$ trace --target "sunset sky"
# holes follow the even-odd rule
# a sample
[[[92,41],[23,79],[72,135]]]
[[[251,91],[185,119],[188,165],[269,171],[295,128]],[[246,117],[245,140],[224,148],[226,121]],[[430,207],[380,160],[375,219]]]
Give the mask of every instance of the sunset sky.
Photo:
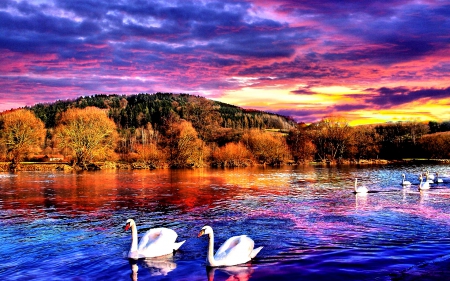
[[[164,92],[193,94],[244,107],[272,112],[293,117],[298,122],[314,122],[331,115],[344,116],[352,125],[393,121],[425,120],[450,121],[450,0],[403,0],[381,1],[349,0],[241,0],[194,1],[106,0],[0,0],[0,111],[47,102],[51,102],[98,94],[129,94]]]

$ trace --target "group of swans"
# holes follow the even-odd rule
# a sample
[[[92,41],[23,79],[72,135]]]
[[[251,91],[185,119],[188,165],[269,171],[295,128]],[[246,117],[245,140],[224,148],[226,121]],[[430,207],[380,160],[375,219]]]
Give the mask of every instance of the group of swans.
[[[420,182],[418,188],[420,190],[426,190],[430,189],[430,184],[439,183],[443,183],[443,179],[439,177],[439,173],[437,172],[435,173],[436,177],[432,174],[430,174],[428,170],[425,173],[421,174],[419,174],[419,178]],[[411,182],[405,180],[405,174],[402,174],[403,179],[402,181],[402,185],[405,186],[411,186]]]
[[[440,177],[439,179],[439,175],[436,171],[435,176],[429,173],[428,169],[424,174],[420,174],[419,177],[420,182],[418,188],[420,190],[425,190],[430,189],[430,184],[437,183],[443,183],[443,181]],[[358,180],[359,179],[355,178],[354,187],[354,193],[361,194],[366,194],[370,191],[364,186],[358,186]],[[406,177],[404,173],[402,175],[402,180],[401,185],[405,187],[407,187],[411,186],[411,182],[406,180]],[[425,176],[425,181],[423,177],[423,176]]]
[[[177,238],[177,234],[174,230],[167,228],[157,228],[151,229],[144,234],[138,243],[137,227],[133,218],[126,221],[125,231],[131,228],[132,236],[132,241],[130,249],[128,253],[128,258],[134,259],[145,258],[150,258],[172,254],[174,251],[178,250],[185,241],[179,242],[175,242]],[[198,237],[205,235],[209,235],[209,242],[207,256],[207,264],[209,267],[230,266],[246,263],[255,257],[263,247],[254,248],[254,241],[249,237],[245,235],[236,236],[232,237],[225,241],[223,245],[213,255],[214,247],[214,234],[213,229],[209,226],[204,226],[199,233]]]

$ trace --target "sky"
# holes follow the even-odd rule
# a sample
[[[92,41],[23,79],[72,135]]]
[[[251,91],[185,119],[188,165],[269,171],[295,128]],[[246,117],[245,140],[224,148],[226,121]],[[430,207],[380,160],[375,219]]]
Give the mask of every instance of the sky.
[[[404,121],[450,121],[450,0],[405,0],[377,1],[355,0],[221,0],[214,1],[92,0],[0,0],[0,111],[32,105],[101,94],[131,94],[164,92],[192,94],[243,107],[271,112],[292,117],[298,122],[312,123],[330,116],[338,116],[347,119],[351,125]]]

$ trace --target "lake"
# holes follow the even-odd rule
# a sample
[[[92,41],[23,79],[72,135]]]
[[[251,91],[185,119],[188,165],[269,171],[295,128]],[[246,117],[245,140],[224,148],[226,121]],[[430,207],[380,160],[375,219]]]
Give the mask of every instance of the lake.
[[[299,280],[401,280],[403,274],[438,260],[450,258],[450,166],[440,165],[387,165],[358,167],[318,167],[314,166],[271,168],[169,170],[140,170],[136,171],[116,170],[77,173],[57,172],[36,172],[0,173],[0,276],[2,280]],[[133,261],[125,258],[131,242],[131,232],[123,230],[128,217],[136,221],[139,235],[153,227],[169,227],[178,233],[178,241],[186,240],[185,244],[171,257]],[[228,238],[235,235],[246,234],[255,241],[255,246],[265,246],[256,258],[248,264],[226,268],[208,269],[206,265],[207,237],[196,237],[204,224],[213,227],[215,234],[215,250]],[[444,183],[434,184],[430,190],[418,192],[418,175],[427,170],[441,174]],[[371,192],[366,195],[353,194],[354,178],[362,185],[366,185]],[[402,172],[413,185],[405,188],[401,186]],[[138,269],[137,274],[131,274],[135,265]]]

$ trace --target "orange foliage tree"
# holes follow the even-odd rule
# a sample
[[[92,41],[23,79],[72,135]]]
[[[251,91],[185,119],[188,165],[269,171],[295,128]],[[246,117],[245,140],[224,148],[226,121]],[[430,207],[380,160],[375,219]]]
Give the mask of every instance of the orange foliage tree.
[[[143,163],[147,166],[152,169],[164,167],[164,162],[165,164],[166,157],[162,150],[159,148],[155,142],[149,142],[151,143],[140,144],[136,145],[136,150],[138,157],[138,161]]]
[[[282,135],[256,129],[252,129],[243,134],[242,140],[243,142],[253,155],[261,164],[278,165],[282,164],[289,156],[289,150],[286,143],[285,137]]]
[[[306,162],[310,161],[314,159],[314,155],[316,151],[315,145],[313,144],[310,132],[308,131],[308,127],[304,124],[300,124],[295,128],[290,130],[286,140],[292,154],[294,162],[298,163],[301,162]]]
[[[58,144],[62,148],[70,148],[74,155],[77,164],[84,169],[87,169],[87,165],[96,160],[107,160],[115,158],[114,151],[118,136],[115,123],[109,119],[105,111],[95,107],[87,107],[83,109],[75,108],[69,109],[61,114],[55,132]]]
[[[38,118],[30,110],[24,109],[20,109],[5,113],[0,116],[0,142],[5,149],[8,160],[15,164],[21,161],[28,153],[36,152],[40,150],[46,135],[46,130],[43,122]]]
[[[174,168],[193,167],[199,167],[204,165],[204,159],[206,151],[206,148],[202,140],[199,139],[196,131],[193,127],[191,123],[172,114],[165,121],[165,139],[162,144],[168,152],[168,159],[167,159],[169,166]]]
[[[212,165],[219,167],[244,167],[252,165],[252,156],[250,152],[243,143],[239,142],[240,143],[228,143],[225,145],[214,150],[212,154]]]

